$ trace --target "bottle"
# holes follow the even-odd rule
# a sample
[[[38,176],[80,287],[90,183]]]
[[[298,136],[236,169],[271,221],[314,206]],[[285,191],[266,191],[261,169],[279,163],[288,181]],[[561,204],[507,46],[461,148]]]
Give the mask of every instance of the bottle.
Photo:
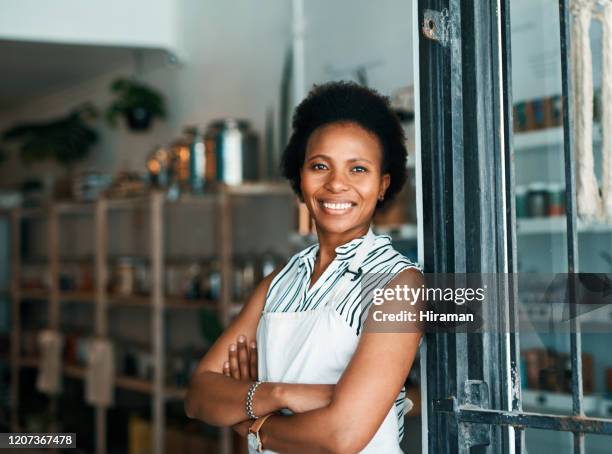
[[[204,191],[206,166],[205,145],[204,139],[201,130],[196,126],[187,129],[186,131],[190,138],[189,153],[189,181],[190,189],[193,194],[202,194]]]

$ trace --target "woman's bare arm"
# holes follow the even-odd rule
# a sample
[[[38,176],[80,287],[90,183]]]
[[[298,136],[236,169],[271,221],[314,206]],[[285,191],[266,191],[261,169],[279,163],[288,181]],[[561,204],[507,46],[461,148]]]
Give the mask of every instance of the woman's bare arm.
[[[270,282],[281,269],[277,269],[261,281],[250,298],[239,314],[200,361],[191,378],[190,384],[185,401],[185,411],[188,417],[199,419],[211,425],[224,426],[229,426],[247,419],[245,409],[246,395],[252,380],[243,379],[237,379],[223,375],[223,365],[227,361],[230,345],[237,345],[236,339],[241,335],[250,340],[255,339],[257,327]],[[273,383],[263,383],[258,387],[254,407],[255,414],[264,414],[273,412],[285,406],[280,387]],[[238,356],[246,354],[240,348],[236,351]],[[249,362],[243,359],[242,364]]]
[[[356,351],[335,389],[332,401],[327,407],[296,415],[288,416],[274,415],[267,420],[260,432],[264,448],[283,453],[287,452],[296,453],[344,453],[359,452],[369,443],[393,405],[412,366],[418,347],[421,333],[368,333],[362,334]],[[417,271],[410,269],[402,272],[392,283],[420,287],[423,283],[423,276]]]

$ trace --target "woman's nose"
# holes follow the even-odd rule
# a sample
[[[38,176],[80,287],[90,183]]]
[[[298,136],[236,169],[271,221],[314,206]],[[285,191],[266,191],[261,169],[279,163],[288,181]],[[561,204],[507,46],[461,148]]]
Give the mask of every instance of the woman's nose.
[[[344,175],[340,172],[330,172],[328,179],[325,185],[328,190],[332,192],[340,192],[344,191],[348,189],[348,184]]]

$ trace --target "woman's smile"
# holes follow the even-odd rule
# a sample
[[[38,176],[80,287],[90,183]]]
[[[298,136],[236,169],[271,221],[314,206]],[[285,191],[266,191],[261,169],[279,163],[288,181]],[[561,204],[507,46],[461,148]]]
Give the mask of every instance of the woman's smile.
[[[350,201],[342,201],[322,200],[318,200],[319,204],[324,212],[331,215],[343,215],[347,213],[354,207],[358,204]]]

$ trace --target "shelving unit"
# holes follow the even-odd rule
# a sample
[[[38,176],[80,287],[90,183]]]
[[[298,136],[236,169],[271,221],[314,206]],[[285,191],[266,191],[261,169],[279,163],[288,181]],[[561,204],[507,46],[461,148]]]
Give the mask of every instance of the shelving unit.
[[[556,127],[554,128],[550,128],[532,131],[515,133],[513,136],[514,149],[519,152],[524,151],[540,149],[550,147],[563,147],[563,127]],[[593,142],[598,145],[602,140],[601,128],[597,126],[593,128]]]
[[[565,216],[557,217],[525,218],[517,219],[517,233],[521,235],[550,234],[566,233],[567,227]],[[602,223],[589,223],[579,220],[577,228],[578,233],[612,233],[612,224]]]
[[[569,394],[540,390],[524,389],[522,392],[523,405],[527,411],[536,411],[542,413],[567,413],[571,411],[572,407],[572,396]],[[595,395],[584,395],[584,412],[590,416],[599,415],[603,397]]]
[[[513,134],[515,172],[517,184],[527,189],[538,184],[545,188],[553,185],[560,189],[565,186],[564,132],[562,127]],[[567,251],[568,247],[567,220],[564,215],[551,217],[518,218],[516,226],[519,272],[550,274],[567,272]],[[586,416],[610,418],[610,400],[605,397],[606,390],[605,371],[611,365],[605,347],[598,348],[609,341],[609,335],[612,331],[612,320],[607,307],[583,312],[578,318],[580,329],[581,352],[590,356],[588,369],[583,365],[583,377],[588,371],[592,394],[585,394],[582,403]],[[526,301],[523,307],[528,317],[519,334],[521,355],[533,349],[541,349],[571,358],[570,334],[573,326],[560,314],[568,308],[558,305]],[[524,362],[525,375],[537,376],[543,389],[525,388],[521,390],[524,411],[546,414],[571,415],[573,406],[571,394],[549,390],[559,385],[559,377],[554,386],[541,378],[544,371],[561,375],[564,365],[560,362],[552,364],[541,359],[539,364]],[[612,222],[587,222],[578,218],[576,228],[577,235],[578,272],[605,272],[606,265],[600,254],[612,245]],[[526,443],[534,450],[562,450],[571,442],[570,438],[553,431],[542,431],[526,429]],[[595,160],[602,143],[602,133],[599,125],[593,125],[593,145]],[[587,437],[587,451],[608,452],[604,445]]]
[[[129,199],[102,199],[94,203],[52,203],[42,208],[15,209],[10,212],[13,233],[12,250],[12,303],[11,374],[12,430],[18,431],[19,368],[39,368],[38,357],[20,357],[21,333],[20,305],[23,300],[40,300],[48,303],[49,328],[59,330],[60,305],[67,304],[92,305],[94,312],[95,330],[91,335],[98,338],[108,338],[108,312],[111,308],[134,307],[152,311],[151,332],[154,373],[151,381],[133,377],[116,376],[114,385],[118,388],[150,395],[153,419],[153,444],[156,454],[162,454],[164,447],[165,401],[185,398],[186,388],[165,385],[165,332],[163,318],[166,311],[190,311],[204,308],[215,309],[225,327],[243,306],[232,300],[232,237],[221,233],[232,231],[231,197],[238,196],[294,195],[286,184],[246,184],[238,187],[222,187],[217,192],[199,197],[187,196],[175,201],[167,201],[162,192],[153,192],[148,196]],[[168,205],[211,203],[215,205],[216,248],[220,261],[221,292],[218,301],[198,300],[166,296],[163,289],[164,251],[164,207]],[[145,207],[149,216],[150,246],[151,293],[147,296],[110,294],[107,290],[108,272],[108,213],[113,210],[131,209],[135,207]],[[61,266],[59,256],[58,216],[69,214],[90,214],[94,217],[95,231],[94,263],[95,287],[94,291],[76,291],[64,292],[59,290],[59,271]],[[48,221],[47,230],[48,265],[50,272],[50,287],[45,289],[26,289],[21,287],[20,225],[23,218],[44,218]],[[106,407],[96,406],[96,453],[106,453]],[[80,380],[86,380],[86,367],[64,363],[62,375]],[[222,428],[219,453],[231,453],[231,430]]]

